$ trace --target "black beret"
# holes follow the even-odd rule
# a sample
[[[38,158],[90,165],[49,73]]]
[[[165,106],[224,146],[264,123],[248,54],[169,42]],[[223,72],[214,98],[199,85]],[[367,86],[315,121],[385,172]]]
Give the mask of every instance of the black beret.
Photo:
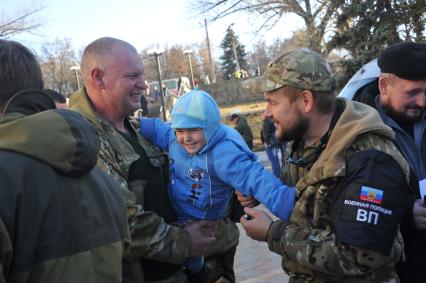
[[[406,42],[393,45],[385,49],[378,57],[378,65],[382,73],[390,73],[407,80],[421,80],[426,79],[426,44],[422,43]]]

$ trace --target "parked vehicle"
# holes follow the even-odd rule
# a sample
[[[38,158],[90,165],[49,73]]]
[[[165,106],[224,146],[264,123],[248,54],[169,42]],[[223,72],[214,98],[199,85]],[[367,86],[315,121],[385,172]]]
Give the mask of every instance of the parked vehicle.
[[[377,59],[374,59],[366,64],[357,71],[354,75],[347,83],[337,96],[342,97],[352,100],[356,92],[361,88],[374,81],[378,78],[380,74],[380,70],[377,64]]]

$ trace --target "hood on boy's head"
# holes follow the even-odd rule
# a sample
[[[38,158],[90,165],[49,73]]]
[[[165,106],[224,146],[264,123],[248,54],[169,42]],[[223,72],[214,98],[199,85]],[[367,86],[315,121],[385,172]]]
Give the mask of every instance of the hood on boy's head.
[[[220,125],[220,113],[218,105],[210,95],[203,91],[198,90],[194,90],[185,94],[178,99],[174,106],[171,114],[172,120],[172,129],[198,128],[202,128],[206,139],[206,143],[209,143],[210,139],[217,131]]]

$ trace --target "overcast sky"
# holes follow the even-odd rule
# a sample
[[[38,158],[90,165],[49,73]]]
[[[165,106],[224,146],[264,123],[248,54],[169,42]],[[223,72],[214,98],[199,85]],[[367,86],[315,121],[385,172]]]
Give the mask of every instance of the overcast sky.
[[[34,2],[42,4],[46,7],[36,16],[46,23],[36,31],[36,35],[20,35],[12,39],[20,41],[37,51],[41,43],[45,41],[52,41],[56,38],[71,38],[76,49],[81,49],[95,39],[104,36],[116,37],[127,41],[134,45],[139,51],[148,47],[158,47],[162,48],[178,44],[183,46],[201,42],[205,39],[205,31],[203,18],[191,15],[188,8],[189,0],[31,0],[1,0],[0,11],[4,15],[18,14],[20,7],[31,7]],[[250,50],[251,44],[258,41],[261,37],[253,35],[253,19],[249,19],[245,16],[230,16],[219,21],[208,24],[208,31],[211,45],[215,54],[220,54],[220,43],[223,38],[228,25],[235,22],[234,30],[239,37],[241,42]],[[264,35],[264,39],[269,42],[278,37],[282,38],[291,36],[291,31],[295,30],[299,21],[294,16],[287,19],[287,24],[283,22],[278,26]]]

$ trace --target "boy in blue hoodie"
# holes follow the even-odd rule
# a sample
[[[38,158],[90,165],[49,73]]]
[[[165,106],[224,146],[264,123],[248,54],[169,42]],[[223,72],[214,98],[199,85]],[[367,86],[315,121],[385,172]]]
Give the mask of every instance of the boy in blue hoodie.
[[[289,218],[295,201],[295,189],[282,184],[280,180],[264,168],[255,154],[251,152],[239,133],[230,127],[220,123],[220,111],[214,99],[204,91],[194,90],[180,97],[176,103],[171,114],[172,118],[171,126],[159,119],[147,118],[141,120],[140,134],[170,154],[170,175],[169,194],[179,223],[184,223],[189,220],[216,220],[226,216],[228,206],[234,189],[247,196],[252,196],[263,204],[275,215],[286,222]],[[193,274],[198,274],[206,269],[203,258],[188,258],[185,265]]]

